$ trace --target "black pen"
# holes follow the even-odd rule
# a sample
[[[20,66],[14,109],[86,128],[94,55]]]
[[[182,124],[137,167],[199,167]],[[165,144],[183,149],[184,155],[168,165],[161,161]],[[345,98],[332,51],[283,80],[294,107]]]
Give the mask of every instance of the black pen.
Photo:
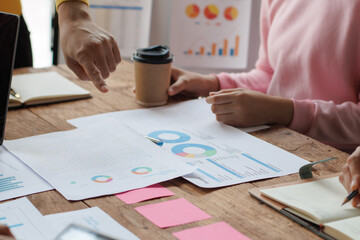
[[[21,98],[20,94],[16,92],[12,87],[10,90],[10,94],[16,98],[19,99]]]
[[[353,191],[347,196],[342,204],[343,205],[350,201],[351,201],[351,199],[357,195],[359,193],[358,190],[355,190]]]

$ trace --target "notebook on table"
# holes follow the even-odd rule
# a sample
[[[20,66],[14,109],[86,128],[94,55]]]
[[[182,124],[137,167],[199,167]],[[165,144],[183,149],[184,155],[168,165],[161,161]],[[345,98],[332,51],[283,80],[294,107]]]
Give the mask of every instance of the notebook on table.
[[[4,136],[5,127],[8,104],[11,82],[12,73],[14,64],[16,47],[17,43],[19,24],[19,17],[15,15],[0,12],[0,145],[2,144]]]
[[[91,96],[90,92],[82,88],[69,80],[60,74],[53,71],[48,72],[32,73],[26,74],[14,75],[12,81],[11,88],[17,93],[10,95],[9,103],[9,107],[30,106],[34,105],[52,103],[80,99],[92,97]]]
[[[337,174],[326,176],[319,179],[301,180],[301,181],[263,188],[255,188],[249,190],[250,195],[300,224],[325,239],[355,239],[360,237],[360,208],[353,208],[350,202],[342,206],[342,202],[348,194],[339,181]]]

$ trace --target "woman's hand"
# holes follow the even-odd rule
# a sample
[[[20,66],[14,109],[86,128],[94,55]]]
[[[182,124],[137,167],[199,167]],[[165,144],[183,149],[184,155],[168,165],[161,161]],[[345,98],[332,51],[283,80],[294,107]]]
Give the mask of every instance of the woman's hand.
[[[203,97],[208,96],[210,91],[218,91],[219,87],[219,81],[215,75],[207,74],[209,75],[195,73],[178,68],[173,67],[172,70],[171,75],[173,83],[168,90],[168,95],[173,96],[177,94],[181,94],[190,97]]]
[[[343,166],[341,174],[339,178],[340,181],[345,188],[348,192],[349,193],[355,190],[359,190],[360,192],[360,147],[358,147],[348,158],[345,165]],[[352,205],[355,207],[359,206],[360,201],[360,197],[358,193],[352,200]]]
[[[256,91],[244,89],[229,89],[225,90],[222,90],[218,92],[212,92],[209,97],[206,98],[207,103],[212,104],[212,112],[216,114],[217,120],[226,124],[239,127],[247,127],[265,124],[269,124],[274,123],[284,125],[289,125],[292,121],[294,109],[292,100],[285,98],[270,96]]]

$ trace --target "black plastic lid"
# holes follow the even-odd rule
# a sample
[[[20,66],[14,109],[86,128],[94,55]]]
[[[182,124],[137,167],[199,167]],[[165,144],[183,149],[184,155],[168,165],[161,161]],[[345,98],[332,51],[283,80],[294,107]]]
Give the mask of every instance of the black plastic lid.
[[[170,54],[170,50],[167,46],[155,45],[157,46],[153,46],[136,50],[136,53],[133,54],[132,60],[145,63],[156,64],[162,64],[169,63],[173,61],[173,56],[174,55]]]

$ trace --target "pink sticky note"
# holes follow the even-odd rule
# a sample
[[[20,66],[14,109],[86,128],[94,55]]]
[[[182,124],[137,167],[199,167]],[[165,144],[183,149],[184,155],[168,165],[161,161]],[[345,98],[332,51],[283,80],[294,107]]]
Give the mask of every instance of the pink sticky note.
[[[116,198],[117,197],[126,203],[129,204],[137,203],[143,201],[149,200],[151,199],[163,197],[175,195],[174,193],[159,184],[155,184],[144,188],[137,189],[122,193],[118,194],[116,194]]]
[[[224,222],[218,222],[220,223],[215,223],[210,225],[188,229],[181,231],[173,233],[174,236],[180,240],[194,240],[192,239],[201,240],[216,240],[220,239],[233,240],[250,240],[250,239],[236,230],[226,223]]]
[[[161,228],[165,228],[179,225],[197,221],[210,218],[212,217],[192,204],[184,198],[179,198],[181,199],[177,199],[159,203],[146,205],[135,208],[136,210],[151,221],[156,225]]]

